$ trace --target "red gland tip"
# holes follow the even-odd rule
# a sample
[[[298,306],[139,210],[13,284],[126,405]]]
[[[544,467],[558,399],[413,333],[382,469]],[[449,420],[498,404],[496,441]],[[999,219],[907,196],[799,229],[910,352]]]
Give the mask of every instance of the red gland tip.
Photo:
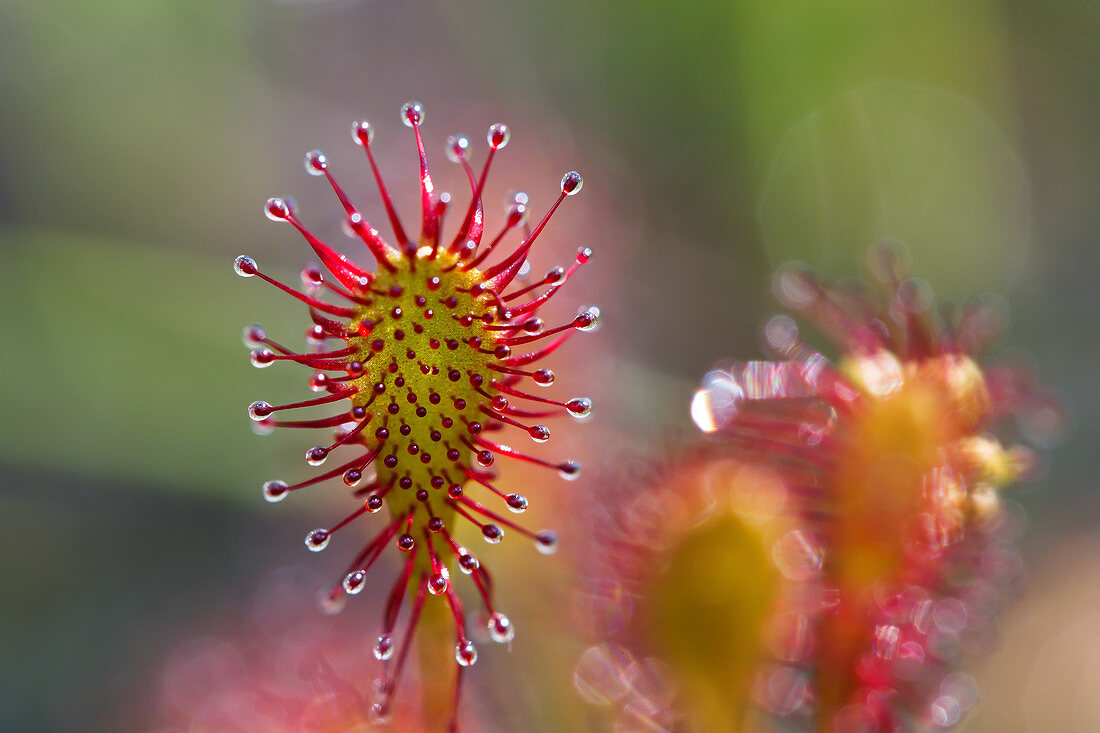
[[[467,639],[460,642],[456,645],[456,660],[462,667],[469,667],[477,662],[478,654],[476,649],[472,642]]]
[[[540,386],[549,386],[553,384],[555,380],[555,375],[553,371],[545,368],[542,368],[535,371],[532,376],[533,381]]]
[[[295,213],[295,206],[292,200],[277,197],[273,197],[268,199],[265,203],[264,211],[267,218],[273,221],[288,221]]]
[[[580,477],[581,467],[579,462],[571,460],[560,463],[558,466],[559,475],[566,480],[573,481]]]
[[[586,332],[591,332],[597,330],[600,325],[600,310],[595,305],[582,310],[574,320],[574,326],[579,330]]]
[[[341,584],[345,592],[351,595],[356,595],[362,591],[365,584],[366,574],[364,570],[356,570],[346,575]]]
[[[558,538],[556,533],[549,530],[542,530],[535,534],[536,548],[543,554],[552,554],[556,552],[558,547]]]
[[[545,425],[534,425],[528,429],[528,432],[533,441],[540,443],[544,443],[548,441],[550,437],[550,431]]]
[[[576,171],[570,171],[563,176],[561,180],[561,191],[565,194],[570,196],[574,195],[580,191],[583,185],[583,177]]]
[[[265,500],[271,503],[275,503],[283,500],[289,494],[289,488],[286,482],[279,480],[265,482],[262,487],[262,492]]]
[[[242,340],[245,346],[250,349],[259,347],[266,338],[266,333],[264,329],[257,324],[251,324],[242,330]]]
[[[449,586],[448,578],[442,573],[436,573],[431,576],[428,581],[428,592],[434,595],[440,595],[446,592]]]
[[[319,150],[314,149],[306,154],[304,162],[306,172],[311,175],[316,176],[322,176],[327,168],[327,160],[325,155]]]
[[[239,255],[234,262],[234,270],[239,276],[247,278],[257,275],[259,271],[256,263],[254,259],[245,255]]]
[[[488,129],[487,140],[492,150],[499,150],[505,147],[508,143],[510,139],[510,130],[508,126],[502,123],[495,123]]]
[[[257,368],[265,368],[273,364],[275,360],[275,356],[269,349],[260,348],[251,352],[250,356],[250,360],[253,366]]]
[[[353,140],[359,145],[363,147],[368,147],[373,140],[374,130],[368,121],[364,120],[358,120],[352,124],[351,132]]]
[[[328,450],[321,446],[316,446],[309,449],[306,453],[306,461],[312,466],[321,466],[325,461],[328,454]]]
[[[449,160],[454,163],[460,163],[467,158],[470,143],[467,137],[462,135],[451,135],[446,139],[445,148],[446,155]]]
[[[328,545],[331,535],[329,531],[322,528],[309,531],[306,536],[304,542],[306,546],[310,551],[319,552],[325,549]]]
[[[423,107],[419,102],[411,101],[404,104],[401,109],[401,121],[409,128],[420,125],[423,121]]]
[[[488,544],[497,544],[502,540],[504,533],[500,526],[490,523],[484,525],[481,530],[483,537]]]
[[[505,614],[495,611],[490,616],[487,625],[489,635],[492,641],[502,644],[513,640],[515,636],[514,628],[510,620]]]
[[[300,271],[300,278],[302,282],[307,288],[314,289],[324,283],[324,277],[320,266],[315,263],[309,263]]]
[[[583,397],[572,399],[566,403],[566,408],[570,415],[576,418],[584,418],[590,416],[593,408],[592,402],[589,398]]]

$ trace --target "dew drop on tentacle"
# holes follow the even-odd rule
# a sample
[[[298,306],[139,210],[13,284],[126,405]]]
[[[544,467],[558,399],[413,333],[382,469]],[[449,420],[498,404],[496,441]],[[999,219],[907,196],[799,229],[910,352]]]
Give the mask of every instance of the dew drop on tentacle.
[[[346,575],[342,582],[342,586],[345,592],[351,595],[357,595],[362,591],[365,584],[366,574],[364,570],[356,570]]]
[[[259,271],[258,266],[253,258],[245,255],[239,255],[234,262],[234,270],[239,276],[247,278],[255,276]]]
[[[442,568],[441,572],[431,575],[427,582],[428,591],[434,595],[440,595],[446,592],[449,586],[449,581],[446,568]]]
[[[313,176],[322,176],[327,168],[327,160],[325,155],[319,150],[314,149],[306,154],[304,162],[306,172]]]
[[[568,412],[572,417],[580,419],[589,417],[592,413],[593,406],[591,400],[585,397],[570,399],[566,404],[566,408]]]
[[[447,137],[445,145],[446,156],[452,163],[459,163],[467,157],[470,143],[467,137],[462,135],[452,135]]]
[[[580,191],[583,185],[583,177],[576,171],[570,171],[563,176],[561,180],[561,189],[563,193],[570,196],[574,195]]]
[[[267,200],[264,207],[264,211],[267,218],[273,221],[287,221],[295,212],[295,208],[292,200],[284,198],[274,197]]]
[[[476,557],[467,553],[463,553],[459,559],[459,567],[462,572],[468,576],[480,568],[480,562]]]
[[[504,149],[510,140],[510,130],[508,126],[502,123],[496,123],[490,126],[487,135],[487,140],[490,146],[494,150]]]
[[[765,340],[770,348],[781,356],[786,356],[798,342],[799,330],[795,321],[787,315],[777,315],[770,319],[765,326],[764,331]]]
[[[376,494],[371,494],[365,501],[365,506],[368,512],[373,514],[381,510],[384,505],[384,500]]]
[[[492,641],[503,644],[513,640],[515,636],[514,628],[509,618],[504,614],[498,611],[492,613],[489,618],[487,624],[488,632]]]
[[[782,264],[776,271],[773,277],[773,291],[780,302],[789,308],[797,310],[803,309],[815,301],[820,291],[820,285],[816,275],[805,263],[794,261]]]
[[[697,427],[703,432],[712,433],[727,425],[739,411],[742,403],[745,399],[745,391],[739,382],[729,373],[721,370],[713,370],[705,375],[701,386],[695,393],[691,401],[690,414]]]
[[[376,659],[380,661],[386,661],[392,657],[394,650],[394,643],[391,635],[386,633],[379,636],[376,643],[373,648],[373,654]]]
[[[311,263],[304,266],[300,273],[300,280],[307,289],[314,290],[324,282],[324,277],[322,272],[320,266],[315,263]]]
[[[330,532],[326,529],[318,528],[307,533],[304,542],[306,546],[310,551],[317,552],[324,550],[328,546],[331,536]]]
[[[266,331],[257,324],[251,324],[242,329],[242,341],[245,347],[251,349],[260,347],[266,337]]]
[[[592,306],[581,310],[574,322],[575,327],[579,330],[585,332],[592,332],[597,330],[600,326],[600,308]]]
[[[506,498],[506,502],[509,509],[514,513],[524,513],[528,507],[528,500],[523,495],[516,493],[511,493]]]
[[[397,544],[398,548],[404,552],[411,552],[415,547],[415,539],[412,535],[405,533],[398,538]]]
[[[352,124],[351,130],[352,138],[358,145],[365,147],[370,145],[373,140],[374,130],[370,123],[365,120],[358,120]]]
[[[559,475],[564,479],[570,481],[576,480],[580,476],[581,466],[579,462],[571,460],[559,464],[558,469]]]
[[[387,726],[392,722],[392,712],[387,702],[381,701],[371,703],[368,712],[368,718],[371,724],[378,727]]]
[[[541,530],[534,535],[536,545],[536,549],[541,553],[546,555],[553,554],[558,550],[558,538],[555,532],[548,530]]]
[[[423,122],[423,107],[419,102],[411,101],[404,104],[401,109],[400,117],[403,124],[408,127],[419,125]]]
[[[255,401],[249,405],[248,412],[249,416],[252,420],[257,422],[262,421],[269,417],[274,411],[272,406],[268,403],[264,401]]]
[[[506,225],[510,228],[523,224],[528,219],[528,196],[525,192],[519,191],[509,193],[505,200]]]
[[[348,239],[358,239],[360,230],[363,225],[363,220],[362,215],[357,212],[349,216],[346,216],[341,219],[340,226],[341,231]]]
[[[257,368],[265,368],[271,366],[275,361],[274,355],[270,350],[263,348],[253,350],[250,354],[250,361],[253,366]]]
[[[532,440],[538,443],[546,443],[550,438],[550,431],[545,425],[534,425],[527,430]]]
[[[481,530],[484,540],[490,544],[498,544],[502,540],[504,533],[500,526],[490,523],[484,525]]]
[[[327,458],[328,454],[328,450],[322,446],[314,446],[305,453],[307,463],[312,466],[319,466],[323,464]]]
[[[341,588],[329,589],[331,588],[322,588],[317,597],[317,602],[320,609],[325,615],[334,615],[339,613],[345,608],[347,597]]]
[[[552,385],[555,380],[555,374],[551,369],[542,368],[535,371],[532,376],[533,381],[538,385],[544,387]]]
[[[456,660],[462,667],[469,667],[476,663],[478,655],[477,651],[473,643],[467,639],[457,644],[455,654]]]
[[[289,493],[288,483],[280,480],[274,480],[263,483],[262,492],[265,500],[271,503],[281,502]]]

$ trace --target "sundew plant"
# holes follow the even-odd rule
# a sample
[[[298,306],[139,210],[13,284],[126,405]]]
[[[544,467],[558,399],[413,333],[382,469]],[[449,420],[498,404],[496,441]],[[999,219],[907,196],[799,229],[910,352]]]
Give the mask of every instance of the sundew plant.
[[[573,481],[581,470],[576,460],[549,462],[503,442],[512,436],[539,444],[550,440],[550,428],[535,421],[562,415],[585,419],[593,408],[588,397],[561,400],[537,392],[554,384],[555,373],[536,364],[562,346],[573,334],[598,328],[600,310],[587,306],[565,324],[547,326],[537,313],[593,255],[582,247],[570,267],[553,267],[542,277],[527,279],[528,257],[558,206],[582,188],[578,172],[566,172],[550,210],[532,227],[527,224],[528,194],[511,193],[502,226],[487,237],[482,195],[493,157],[509,143],[509,128],[497,123],[488,128],[488,153],[479,173],[470,166],[468,138],[454,135],[446,139],[446,156],[464,169],[472,194],[453,235],[445,237],[443,222],[452,198],[435,190],[421,133],[424,111],[413,101],[401,108],[401,121],[412,130],[419,164],[421,212],[419,234],[410,237],[399,218],[372,153],[373,129],[365,120],[352,125],[352,138],[364,151],[394,233],[392,242],[366,221],[333,176],[326,156],[318,150],[306,154],[305,171],[327,180],[343,207],[345,230],[361,240],[375,265],[368,269],[331,248],[308,231],[290,199],[270,198],[263,209],[270,220],[288,223],[302,235],[322,264],[302,271],[303,290],[297,290],[263,273],[254,259],[242,255],[234,262],[237,275],[260,278],[306,304],[312,324],[307,336],[312,350],[295,353],[254,324],[244,330],[253,365],[261,369],[285,361],[310,368],[309,388],[322,396],[281,405],[256,400],[247,410],[258,429],[301,428],[333,431],[332,441],[306,450],[305,462],[323,471],[293,483],[271,479],[262,485],[268,502],[281,502],[322,481],[339,479],[350,489],[356,509],[330,526],[311,530],[305,537],[306,548],[319,553],[350,528],[378,515],[374,537],[360,547],[341,578],[322,597],[322,606],[332,613],[363,590],[368,570],[389,547],[406,558],[387,598],[373,655],[384,664],[371,709],[376,720],[386,721],[414,636],[420,627],[421,677],[430,717],[455,728],[462,672],[478,660],[478,652],[468,633],[465,610],[452,584],[452,567],[469,576],[487,615],[489,638],[507,644],[515,634],[511,619],[495,606],[489,570],[455,536],[458,522],[473,524],[486,543],[499,544],[509,531],[526,538],[544,555],[556,551],[557,535],[549,530],[532,531],[510,517],[528,509],[525,495],[496,486],[493,466],[498,456],[533,463]],[[326,405],[333,414],[310,419],[283,419],[290,410]],[[405,601],[411,605],[403,631],[396,628]],[[520,242],[506,252],[502,244],[510,235]],[[443,627],[448,617],[454,634],[450,642]]]

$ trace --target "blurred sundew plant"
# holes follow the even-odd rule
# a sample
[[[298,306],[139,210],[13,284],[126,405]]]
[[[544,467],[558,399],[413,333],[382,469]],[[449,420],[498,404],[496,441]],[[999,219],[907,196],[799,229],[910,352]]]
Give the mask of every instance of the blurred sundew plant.
[[[411,238],[399,218],[372,151],[375,131],[366,120],[353,123],[352,140],[363,149],[393,231],[393,245],[364,218],[332,174],[327,157],[316,149],[305,156],[306,173],[326,179],[343,208],[345,233],[360,240],[376,263],[368,270],[321,241],[303,224],[291,199],[271,198],[264,207],[267,218],[296,228],[322,263],[303,269],[301,291],[268,276],[251,257],[240,255],[233,265],[238,276],[263,280],[306,305],[313,325],[306,330],[307,351],[293,352],[256,324],[243,330],[252,365],[261,369],[282,361],[310,367],[309,388],[322,396],[281,405],[255,401],[247,409],[260,435],[278,428],[333,429],[334,441],[305,451],[306,463],[321,467],[337,451],[340,465],[295,483],[271,479],[261,487],[268,502],[280,502],[304,488],[338,477],[353,491],[355,511],[329,527],[310,530],[305,539],[306,548],[318,553],[362,517],[388,508],[389,517],[352,560],[339,582],[319,595],[322,610],[334,614],[365,587],[368,570],[391,544],[405,556],[388,596],[373,656],[382,663],[382,674],[373,684],[370,715],[379,724],[390,722],[396,692],[416,633],[419,650],[424,720],[430,726],[456,730],[464,669],[476,663],[479,654],[468,632],[466,612],[451,582],[452,566],[469,576],[485,611],[488,638],[504,645],[516,635],[511,620],[494,605],[493,582],[485,565],[458,540],[463,522],[475,527],[489,545],[499,544],[507,531],[529,538],[543,555],[557,551],[557,535],[549,530],[532,531],[501,513],[523,514],[529,505],[525,495],[497,488],[491,465],[502,456],[556,471],[565,480],[575,480],[581,471],[577,461],[551,461],[501,442],[516,434],[539,444],[550,440],[550,428],[532,421],[564,415],[584,420],[593,410],[589,398],[559,399],[530,391],[554,385],[555,373],[537,365],[577,333],[597,330],[599,308],[586,307],[564,324],[547,327],[537,313],[593,255],[582,246],[570,267],[553,267],[542,277],[528,278],[530,251],[563,201],[581,190],[583,178],[574,170],[561,177],[559,193],[544,216],[533,225],[528,222],[528,194],[515,190],[507,196],[503,226],[487,235],[482,195],[493,157],[510,142],[508,126],[494,123],[487,132],[488,154],[479,173],[470,166],[470,140],[458,134],[446,139],[446,156],[464,170],[471,190],[470,204],[451,215],[461,220],[453,236],[444,236],[444,219],[453,200],[449,193],[435,191],[421,130],[425,111],[413,101],[401,107],[401,120],[413,133],[419,165],[421,212],[419,234]],[[325,407],[320,417],[282,419],[285,411]],[[396,628],[407,597],[410,605],[402,634]],[[499,246],[508,236],[521,240],[513,249]]]
[[[981,358],[1006,323],[1001,300],[977,297],[956,304],[936,302],[927,282],[910,276],[905,250],[892,242],[875,248],[869,257],[870,281],[823,282],[803,264],[780,267],[773,282],[778,299],[829,338],[838,355],[832,359],[803,341],[795,319],[776,315],[763,332],[778,360],[735,362],[707,373],[691,404],[691,417],[707,438],[697,447],[669,457],[645,476],[641,491],[625,484],[599,497],[591,556],[600,560],[585,567],[603,602],[592,606],[605,635],[579,659],[574,680],[583,697],[611,708],[615,726],[675,730],[895,730],[952,728],[979,701],[975,680],[958,670],[963,659],[993,650],[998,607],[1016,591],[1021,563],[1013,544],[1022,529],[1018,510],[1000,499],[1001,490],[1034,469],[1038,459],[1033,448],[1001,441],[1031,424],[1051,424],[1059,406],[1028,372]]]

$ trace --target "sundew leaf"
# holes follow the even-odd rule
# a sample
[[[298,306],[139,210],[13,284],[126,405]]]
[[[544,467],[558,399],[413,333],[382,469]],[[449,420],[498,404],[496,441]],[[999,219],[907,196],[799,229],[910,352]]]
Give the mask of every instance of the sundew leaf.
[[[0,336],[10,357],[0,365],[0,461],[13,466],[137,482],[152,488],[169,487],[208,492],[220,497],[256,499],[261,480],[292,475],[303,463],[301,446],[283,436],[257,437],[250,432],[246,406],[260,397],[276,402],[310,396],[298,371],[274,368],[255,374],[240,340],[241,328],[257,315],[268,315],[270,324],[302,324],[301,333],[273,327],[272,334],[300,346],[307,321],[301,309],[256,281],[243,282],[233,274],[230,261],[58,232],[0,229],[0,245],[8,278],[0,294]]]
[[[761,195],[758,211],[763,242],[775,260],[801,259],[831,278],[848,275],[872,242],[885,238],[902,240],[912,252],[914,268],[946,295],[1005,289],[1021,271],[1030,240],[1030,198],[1027,177],[1010,144],[978,107],[963,98],[937,90],[892,83],[876,83],[854,89],[793,126],[781,143]]]

